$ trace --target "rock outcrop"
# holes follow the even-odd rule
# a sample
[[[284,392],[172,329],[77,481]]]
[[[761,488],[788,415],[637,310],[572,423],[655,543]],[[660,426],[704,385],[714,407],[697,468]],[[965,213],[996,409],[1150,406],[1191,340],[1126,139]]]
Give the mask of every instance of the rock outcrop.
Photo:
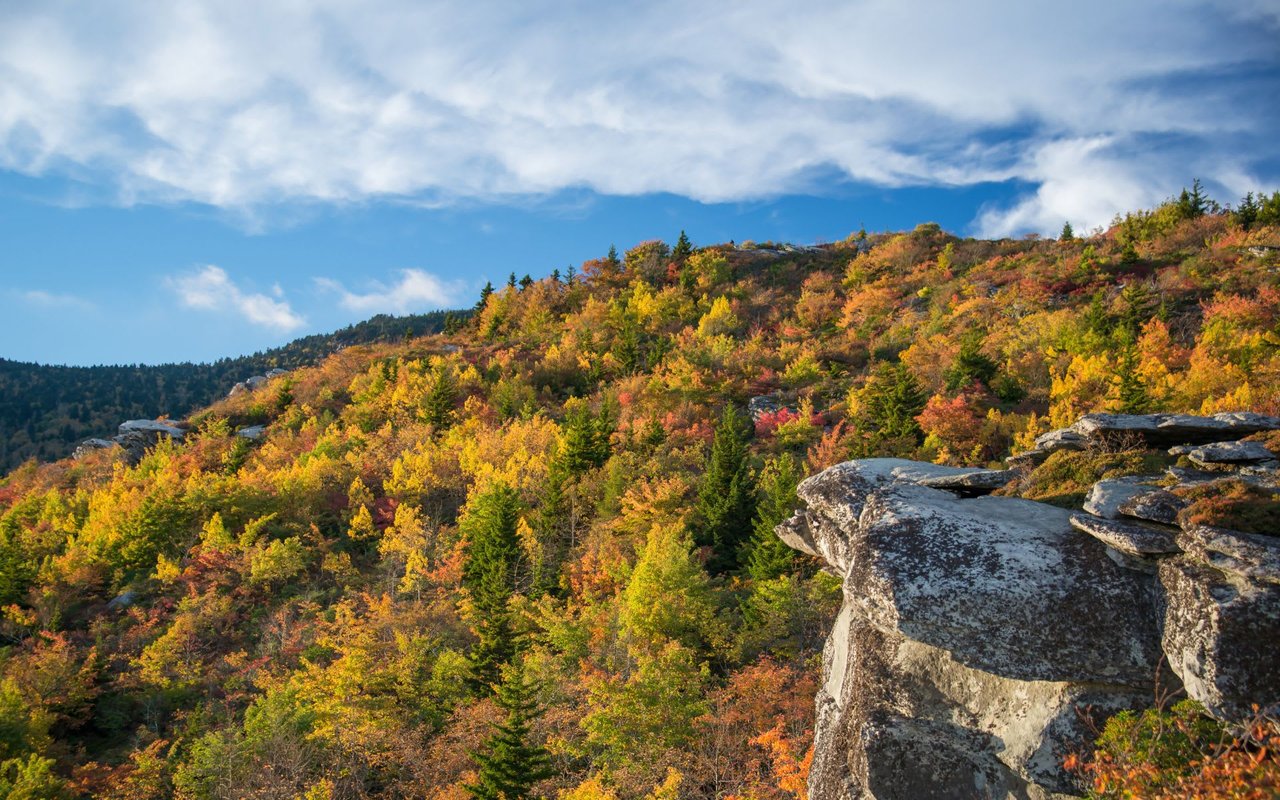
[[[185,429],[173,423],[161,420],[140,419],[127,421],[118,425],[118,434],[109,439],[93,438],[85,440],[74,451],[73,458],[79,459],[84,458],[93,452],[104,449],[121,448],[128,463],[135,464],[140,461],[147,449],[153,446],[161,439],[171,439],[181,441],[187,433]]]
[[[777,531],[790,546],[815,556],[843,580],[844,604],[825,647],[809,791],[814,800],[857,798],[1049,798],[1081,794],[1079,779],[1061,767],[1065,755],[1087,750],[1096,733],[1088,726],[1118,710],[1150,706],[1157,690],[1184,689],[1216,715],[1232,720],[1248,713],[1250,704],[1280,701],[1280,662],[1269,652],[1280,639],[1280,538],[1189,526],[1186,531],[1169,524],[1186,502],[1148,476],[1103,486],[1091,496],[1093,515],[1013,497],[976,496],[1009,479],[1001,471],[956,469],[896,459],[868,459],[837,465],[804,481],[797,491],[805,507]],[[1254,415],[1230,414],[1212,417],[1091,415],[1069,433],[1044,440],[1047,447],[1076,448],[1093,437],[1134,431],[1147,445],[1167,446],[1172,432],[1204,445],[1280,425],[1280,421]]]

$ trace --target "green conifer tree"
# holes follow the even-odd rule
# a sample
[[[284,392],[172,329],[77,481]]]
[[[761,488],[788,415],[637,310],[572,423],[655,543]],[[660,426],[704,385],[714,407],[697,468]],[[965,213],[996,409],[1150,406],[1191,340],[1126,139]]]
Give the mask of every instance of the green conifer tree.
[[[500,482],[475,499],[461,523],[462,531],[470,543],[463,571],[463,585],[469,590],[476,615],[475,631],[478,640],[470,655],[474,682],[483,687],[497,681],[501,667],[510,661],[516,650],[509,602],[516,590],[523,555],[517,532],[521,500],[515,490]]]
[[[708,563],[709,572],[720,573],[733,570],[737,565],[742,545],[751,533],[756,501],[754,483],[748,460],[746,422],[732,406],[727,406],[716,430],[706,469],[700,488],[696,509],[699,524],[697,544],[712,547],[712,556]]]
[[[676,244],[671,254],[673,260],[679,262],[688,258],[693,253],[693,248],[691,243],[684,230],[681,230]]]
[[[447,366],[443,365],[434,370],[434,382],[423,401],[422,418],[438,432],[445,430],[451,425],[454,418],[457,398],[457,391],[451,371]]]
[[[1060,240],[1065,242],[1074,241],[1075,237],[1073,228],[1070,222],[1065,222],[1060,235]]]
[[[480,298],[476,305],[476,310],[478,311],[483,310],[489,298],[493,293],[494,289],[490,281],[487,281],[480,293]]]
[[[504,721],[493,726],[494,731],[485,742],[482,750],[470,753],[478,768],[477,781],[464,787],[475,800],[525,800],[532,797],[533,787],[539,782],[553,776],[549,753],[543,745],[535,744],[531,723],[543,713],[536,700],[536,686],[528,680],[520,667],[509,665],[502,670],[502,682],[494,688],[495,703],[507,714]]]
[[[927,397],[919,383],[906,365],[902,363],[893,364],[883,363],[876,370],[861,394],[866,414],[879,436],[886,438],[904,437],[920,441],[923,435],[916,418],[924,408]]]
[[[950,368],[945,372],[945,386],[948,391],[956,391],[964,388],[975,382],[990,386],[998,368],[996,363],[982,352],[983,337],[981,331],[975,330],[963,336],[958,355]]]
[[[794,564],[794,550],[779,539],[775,532],[776,527],[790,517],[798,503],[796,491],[801,475],[795,459],[788,453],[768,462],[761,473],[757,511],[751,539],[748,543],[746,561],[749,575],[756,582],[771,580],[789,572]]]
[[[590,469],[601,466],[607,461],[611,453],[608,422],[603,413],[598,416],[592,413],[585,401],[577,400],[566,403],[566,415],[564,426],[562,458],[565,466],[572,475],[578,475]]]

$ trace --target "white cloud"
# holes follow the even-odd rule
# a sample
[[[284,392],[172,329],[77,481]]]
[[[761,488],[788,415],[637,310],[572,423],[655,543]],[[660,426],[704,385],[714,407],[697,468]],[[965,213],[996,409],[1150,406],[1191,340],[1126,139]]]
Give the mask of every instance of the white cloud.
[[[26,305],[40,308],[88,311],[96,308],[95,304],[84,298],[70,294],[49,292],[44,290],[15,290],[8,291],[11,296],[15,297]]]
[[[259,293],[248,293],[239,288],[231,279],[225,270],[215,265],[207,265],[194,273],[170,278],[168,282],[184,306],[202,310],[236,313],[254,324],[287,332],[305,326],[305,319],[293,311],[289,303],[281,297],[282,293],[277,291],[278,300]]]
[[[404,269],[397,283],[391,285],[375,283],[367,293],[356,293],[349,291],[338,281],[326,278],[317,278],[316,283],[324,289],[339,293],[339,303],[346,309],[367,314],[376,313],[392,313],[400,315],[427,311],[447,307],[454,303],[462,287],[457,282],[446,282],[431,274],[418,269]]]
[[[1042,186],[995,228],[1086,212],[1094,225],[1137,183],[1155,174],[1163,186],[1189,181],[1181,140],[1211,153],[1209,181],[1244,175],[1275,184],[1275,78],[1280,17],[1269,0],[1083,1],[1072,6],[1012,0],[967,3],[827,0],[796,7],[782,0],[747,0],[729,5],[669,1],[631,4],[574,2],[528,8],[508,3],[326,0],[282,5],[207,0],[180,4],[14,4],[0,11],[0,166],[24,172],[73,171],[111,181],[123,202],[198,201],[236,210],[288,201],[354,202],[387,197],[442,205],[466,199],[495,200],[580,187],[611,194],[671,192],[706,201],[735,200],[812,189],[813,175],[834,169],[851,180],[893,186],[1022,179]],[[1101,138],[1109,145],[1075,157],[1093,173],[1117,180],[1095,204],[1051,169],[1069,151]],[[1246,93],[1229,91],[1237,71],[1250,71],[1261,85]]]

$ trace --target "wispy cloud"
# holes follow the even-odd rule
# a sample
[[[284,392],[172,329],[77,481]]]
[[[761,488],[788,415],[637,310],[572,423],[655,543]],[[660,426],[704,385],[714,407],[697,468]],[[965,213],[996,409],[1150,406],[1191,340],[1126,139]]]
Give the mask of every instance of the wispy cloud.
[[[121,202],[197,201],[235,210],[295,201],[354,202],[386,197],[436,206],[473,198],[491,202],[579,187],[607,194],[670,192],[707,202],[819,190],[815,174],[890,187],[1020,179],[1037,187],[1009,209],[988,209],[978,226],[985,230],[1104,223],[1123,201],[1154,202],[1190,180],[1187,151],[1197,152],[1198,176],[1222,191],[1280,183],[1276,141],[1280,16],[1266,0],[1085,0],[1072,6],[1004,0],[967,3],[828,0],[807,4],[802,15],[784,0],[751,0],[720,6],[684,2],[576,3],[526,10],[504,3],[327,0],[265,7],[242,0],[165,5],[10,4],[0,11],[0,166],[31,174],[71,169],[111,184]],[[1108,181],[1091,200],[1077,177],[1079,170]]]
[[[284,299],[282,290],[277,286],[273,288],[274,298],[264,294],[245,292],[234,283],[226,271],[216,265],[208,265],[193,273],[169,278],[168,283],[177,294],[180,302],[186,307],[204,310],[235,313],[254,324],[287,332],[305,326],[305,319],[293,311],[289,303]]]
[[[401,271],[399,281],[393,284],[374,283],[367,292],[359,293],[350,291],[338,281],[327,278],[317,278],[315,283],[325,290],[335,292],[339,295],[339,303],[346,309],[362,313],[386,313],[405,314],[440,309],[454,304],[462,288],[459,283],[443,281],[436,276],[419,269],[406,269]]]
[[[86,311],[96,308],[95,304],[89,300],[72,294],[50,292],[37,289],[30,290],[10,289],[6,293],[28,306],[40,308]]]

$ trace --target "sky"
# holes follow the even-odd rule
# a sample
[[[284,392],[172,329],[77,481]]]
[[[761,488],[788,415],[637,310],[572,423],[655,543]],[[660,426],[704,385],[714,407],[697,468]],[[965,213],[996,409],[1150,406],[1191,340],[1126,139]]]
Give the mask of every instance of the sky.
[[[695,244],[772,240],[807,244],[841,239],[856,230],[905,230],[927,220],[966,237],[1055,235],[1068,220],[1078,232],[1105,226],[1117,212],[1152,207],[1198,178],[1223,203],[1280,185],[1280,0],[909,1],[905,0],[666,2],[337,0],[96,3],[0,0],[0,357],[47,363],[156,363],[246,354],[369,317],[471,306],[486,279],[500,284],[510,272],[536,276],[654,238],[672,242],[685,229]]]

